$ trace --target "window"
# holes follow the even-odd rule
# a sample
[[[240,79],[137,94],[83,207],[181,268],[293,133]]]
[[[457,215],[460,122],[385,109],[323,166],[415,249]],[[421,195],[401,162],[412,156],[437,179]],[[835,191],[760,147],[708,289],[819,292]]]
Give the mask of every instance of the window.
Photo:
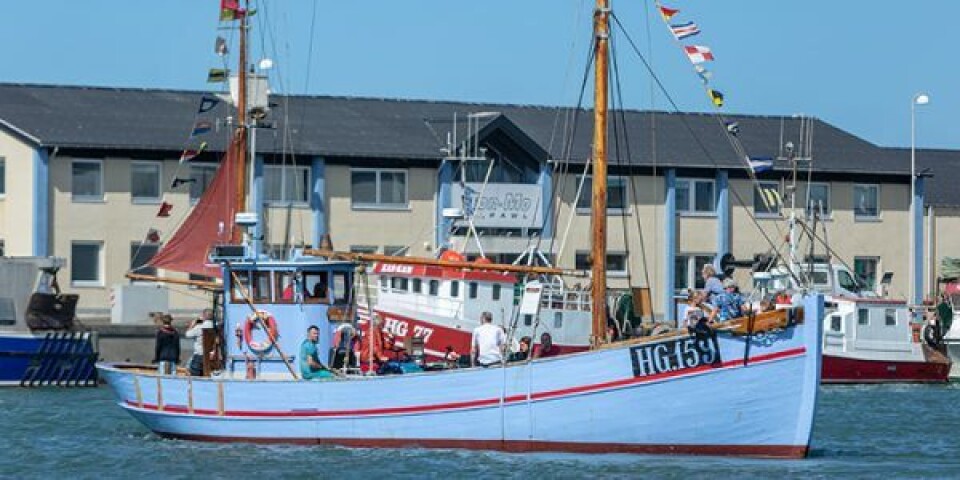
[[[360,245],[351,245],[348,250],[352,253],[364,253],[369,254],[376,253],[378,249],[376,246]]]
[[[450,297],[453,298],[458,298],[459,294],[459,289],[460,285],[459,281],[451,281],[450,286]]]
[[[607,208],[608,212],[614,212],[625,213],[629,211],[628,194],[627,196],[628,181],[627,177],[619,176],[608,176],[607,195]],[[592,199],[592,175],[587,175],[577,202],[577,208],[580,213],[588,213],[591,207]],[[577,176],[578,187],[583,176]]]
[[[528,314],[524,314],[524,325],[527,326],[532,326],[533,322],[533,315]]]
[[[303,275],[304,301],[310,303],[327,303],[329,298],[328,289],[329,284],[327,272],[311,272]],[[381,277],[380,281],[382,286],[385,286],[385,279]]]
[[[353,208],[407,208],[407,172],[403,170],[371,169],[352,169],[351,174],[351,199]]]
[[[0,239],[0,257],[5,256],[5,245],[4,240]]]
[[[158,202],[161,197],[161,162],[133,161],[131,164],[131,196],[134,203],[143,202]]]
[[[625,253],[613,252],[608,252],[606,256],[606,266],[607,274],[611,276],[625,276],[627,273],[627,257]],[[575,263],[575,268],[579,270],[590,270],[591,266],[588,253],[583,251],[576,252]]]
[[[842,319],[840,315],[831,315],[830,320],[830,330],[836,332],[841,332],[842,328]]]
[[[191,202],[195,202],[199,199],[209,186],[212,181],[218,167],[216,164],[190,163],[190,178],[192,181],[190,184],[190,198]]]
[[[896,326],[897,322],[896,315],[896,309],[885,309],[885,326]]]
[[[270,303],[272,299],[272,289],[271,287],[272,281],[270,272],[253,272],[253,280],[249,292],[251,299],[254,303]]]
[[[494,284],[492,287],[492,300],[496,301],[500,300],[501,296],[501,288],[502,288],[500,284]]]
[[[879,257],[854,257],[854,272],[857,278],[858,283],[862,284],[865,289],[870,290],[875,290],[877,285],[877,274],[879,261]]]
[[[384,246],[384,254],[390,256],[405,256],[407,253],[409,247],[405,246],[391,246],[387,245],[389,246]]]
[[[159,244],[139,243],[131,244],[130,257],[131,272],[139,274],[156,276],[156,268],[147,265],[152,258],[157,254],[159,248]]]
[[[310,176],[308,166],[293,166],[265,165],[264,170],[264,201],[270,203],[307,203],[310,190],[309,182]]]
[[[6,185],[5,180],[5,170],[6,172],[5,163],[5,158],[0,157],[0,198],[4,197],[6,192],[5,185]]]
[[[73,285],[84,286],[98,286],[102,285],[102,267],[103,263],[101,242],[91,242],[77,241],[72,243],[70,263],[71,269],[71,281]]]
[[[430,280],[429,285],[429,295],[433,296],[437,296],[439,292],[439,281],[437,280]]]
[[[678,179],[676,185],[676,199],[677,211],[683,213],[689,213],[710,214],[715,213],[716,205],[715,189],[713,180],[686,179]]]
[[[880,217],[879,204],[879,185],[861,185],[854,185],[854,213],[856,219],[876,219]]]
[[[812,183],[807,185],[807,195],[805,196],[807,203],[807,207],[806,212],[808,217],[813,217],[814,213],[820,214],[820,218],[829,218],[831,214],[830,191],[829,184],[823,183]]]
[[[555,312],[554,315],[553,329],[558,329],[562,328],[563,322],[563,317],[562,312]]]
[[[691,288],[698,289],[704,288],[705,284],[701,272],[704,265],[713,263],[715,255],[711,254],[701,254],[697,255],[685,254],[675,256],[675,264],[674,281],[676,290],[683,290]]]
[[[350,303],[351,297],[351,283],[347,272],[332,272],[331,275],[332,279],[331,292],[335,303],[340,304]]]
[[[470,299],[475,299],[477,298],[478,290],[478,284],[475,282],[470,282],[468,285],[468,295]]]
[[[422,280],[418,278],[414,278],[412,281],[412,289],[413,293],[418,293],[418,294],[422,292]]]
[[[95,159],[87,160],[75,159],[72,163],[72,199],[75,201],[103,201],[103,182],[102,161]]]
[[[781,212],[782,201],[779,191],[779,184],[776,182],[758,182],[754,189],[754,211],[757,216],[779,216]]]
[[[864,308],[860,308],[862,309],[858,309],[858,324],[863,326],[869,325],[869,310]]]
[[[406,293],[408,289],[408,279],[404,277],[392,277],[391,280],[391,286],[392,290],[396,293]]]
[[[842,270],[837,272],[838,282],[840,287],[848,291],[856,293],[860,292],[860,286],[850,274],[850,273],[844,270]]]
[[[388,290],[389,284],[389,278],[385,277],[381,277],[379,280],[380,291],[385,292],[389,291]]]

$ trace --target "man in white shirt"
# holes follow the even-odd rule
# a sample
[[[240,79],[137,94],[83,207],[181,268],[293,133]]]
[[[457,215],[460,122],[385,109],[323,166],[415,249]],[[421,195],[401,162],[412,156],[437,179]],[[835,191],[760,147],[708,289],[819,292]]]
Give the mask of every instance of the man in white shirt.
[[[472,365],[486,367],[502,363],[502,349],[505,342],[505,334],[501,328],[492,324],[492,314],[484,311],[481,315],[481,324],[473,330],[471,345],[471,357]]]
[[[203,375],[203,330],[214,328],[213,319],[213,309],[204,309],[200,317],[195,320],[193,325],[185,333],[185,337],[190,338],[194,338],[194,352],[188,367],[192,376],[199,376]]]

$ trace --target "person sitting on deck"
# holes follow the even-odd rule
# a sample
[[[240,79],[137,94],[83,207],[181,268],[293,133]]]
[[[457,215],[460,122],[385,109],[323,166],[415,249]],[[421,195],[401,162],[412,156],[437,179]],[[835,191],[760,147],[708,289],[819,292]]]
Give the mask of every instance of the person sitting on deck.
[[[311,380],[331,377],[332,373],[319,361],[317,343],[319,339],[319,328],[312,324],[308,329],[307,334],[307,338],[302,342],[299,354],[300,364],[301,378],[305,380]]]
[[[534,358],[545,358],[559,355],[559,350],[552,342],[552,337],[550,333],[544,331],[540,338],[540,343],[534,351]]]
[[[702,291],[704,296],[702,301],[715,305],[716,297],[724,292],[724,289],[721,281],[717,275],[715,267],[711,264],[705,264],[702,268],[701,274],[704,280],[704,287]]]
[[[373,314],[371,322],[372,326],[368,328],[367,332],[361,334],[361,339],[359,353],[359,360],[362,370],[368,372],[376,372],[380,366],[389,360],[385,353],[385,344],[384,333],[382,327],[382,318],[377,314]]]
[[[700,321],[707,317],[702,307],[703,293],[699,291],[692,290],[688,292],[687,307],[685,311],[684,324],[688,329],[695,327]]]
[[[518,349],[516,352],[511,353],[508,359],[508,362],[517,362],[524,361],[528,359],[530,355],[530,346],[532,342],[532,338],[528,336],[524,336],[519,340]]]
[[[503,359],[502,353],[502,349],[505,342],[505,334],[501,328],[492,324],[492,314],[487,311],[481,313],[480,321],[480,325],[473,330],[471,342],[471,360],[473,365],[478,365],[482,367],[490,367],[501,363]]]
[[[743,300],[736,283],[732,278],[728,278],[723,281],[724,293],[715,297],[715,302],[716,308],[710,316],[710,321],[725,321],[737,318],[743,315]]]

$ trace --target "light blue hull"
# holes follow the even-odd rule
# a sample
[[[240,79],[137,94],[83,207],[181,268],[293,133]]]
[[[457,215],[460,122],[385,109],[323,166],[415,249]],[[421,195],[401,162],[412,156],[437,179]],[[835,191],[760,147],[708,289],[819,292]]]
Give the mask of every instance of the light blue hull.
[[[746,337],[719,335],[720,361],[716,363],[710,346],[695,350],[692,339],[665,339],[659,342],[619,346],[501,368],[455,370],[442,372],[318,381],[238,380],[157,376],[105,364],[100,371],[118,397],[120,405],[150,429],[164,436],[205,440],[339,444],[362,446],[414,446],[552,451],[717,454],[787,457],[804,457],[809,447],[819,379],[821,301],[815,296],[807,302],[804,321],[781,331],[752,338],[746,367],[744,363]]]

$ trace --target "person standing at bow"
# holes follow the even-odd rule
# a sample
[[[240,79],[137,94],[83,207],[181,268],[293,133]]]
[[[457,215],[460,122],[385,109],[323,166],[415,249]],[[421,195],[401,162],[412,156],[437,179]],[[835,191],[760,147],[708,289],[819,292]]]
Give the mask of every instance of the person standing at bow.
[[[200,317],[196,319],[191,327],[184,334],[185,338],[194,338],[194,352],[189,363],[188,368],[191,376],[203,376],[203,357],[204,353],[203,342],[203,331],[207,329],[214,329],[213,319],[214,315],[213,310],[208,308],[203,310]]]
[[[180,355],[180,344],[179,333],[172,325],[172,318],[169,314],[165,314],[160,317],[161,324],[156,333],[154,363],[158,364],[158,373],[162,375],[174,374]]]

